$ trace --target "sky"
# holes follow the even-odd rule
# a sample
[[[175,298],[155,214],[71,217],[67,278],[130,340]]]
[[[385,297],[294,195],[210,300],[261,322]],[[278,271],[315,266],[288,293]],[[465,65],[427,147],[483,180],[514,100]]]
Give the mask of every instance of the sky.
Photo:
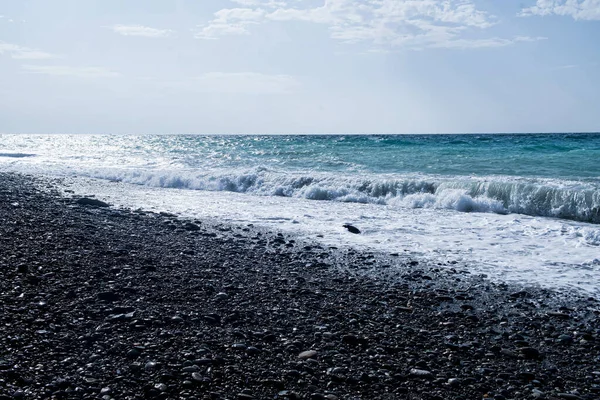
[[[600,131],[600,0],[176,0],[0,0],[0,133],[394,133],[555,132]]]

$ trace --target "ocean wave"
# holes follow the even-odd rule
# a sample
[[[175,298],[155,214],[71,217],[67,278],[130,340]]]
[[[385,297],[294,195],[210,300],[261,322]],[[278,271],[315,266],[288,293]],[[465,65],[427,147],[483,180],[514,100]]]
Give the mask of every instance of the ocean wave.
[[[477,177],[426,175],[403,175],[370,173],[348,174],[309,171],[295,172],[276,170],[262,166],[246,169],[201,170],[197,169],[173,169],[165,170],[141,168],[93,168],[53,165],[22,164],[16,165],[6,163],[5,167],[16,171],[88,177],[154,187],[212,191],[225,191],[267,196],[293,197],[319,201],[332,201],[384,205],[389,207],[447,209],[463,212],[485,212],[501,214],[511,213],[571,220],[600,224],[600,187],[596,181],[571,181],[500,176]],[[594,244],[600,241],[598,237],[589,237],[586,242]]]
[[[381,175],[341,176],[334,174],[308,172],[304,174],[271,171],[265,168],[258,167],[250,171],[200,173],[196,170],[178,171],[133,171],[129,170],[111,171],[95,171],[83,174],[91,177],[164,188],[169,188],[247,193],[259,195],[291,197],[322,201],[333,201],[378,204],[393,207],[451,209],[463,212],[489,212],[501,214],[515,213],[533,216],[550,217],[596,223],[600,223],[600,189],[590,184],[560,184],[560,182],[527,180],[495,177],[483,178],[457,177],[453,178],[431,177],[414,178],[385,176]]]

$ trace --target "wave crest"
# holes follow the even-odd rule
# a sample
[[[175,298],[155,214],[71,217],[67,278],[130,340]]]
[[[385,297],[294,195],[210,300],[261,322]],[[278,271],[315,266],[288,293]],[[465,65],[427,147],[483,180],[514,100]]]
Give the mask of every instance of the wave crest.
[[[122,181],[128,183],[169,188],[250,193],[259,195],[293,197],[324,201],[335,201],[378,204],[397,207],[452,209],[463,212],[490,212],[502,214],[511,213],[576,220],[585,222],[600,223],[600,190],[596,187],[545,181],[526,181],[495,177],[484,179],[454,177],[453,179],[433,178],[374,177],[366,176],[353,177],[321,173],[294,174],[271,171],[258,167],[254,170],[237,172],[225,171],[202,174],[192,170],[184,171],[114,171],[109,173],[98,171],[86,175],[91,177]]]

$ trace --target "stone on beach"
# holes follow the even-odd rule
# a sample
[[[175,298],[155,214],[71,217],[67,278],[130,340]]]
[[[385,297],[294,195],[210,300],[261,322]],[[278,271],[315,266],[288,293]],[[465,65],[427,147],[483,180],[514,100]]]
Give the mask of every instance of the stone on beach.
[[[316,357],[318,354],[318,352],[314,350],[308,350],[301,352],[298,356],[298,358],[304,360],[316,358]]]
[[[350,233],[356,234],[360,234],[361,232],[359,229],[352,225],[348,224],[344,224],[343,227],[347,229]]]
[[[84,197],[77,199],[76,203],[82,205],[87,205],[97,207],[107,207],[111,206],[107,203],[97,199],[85,197]]]

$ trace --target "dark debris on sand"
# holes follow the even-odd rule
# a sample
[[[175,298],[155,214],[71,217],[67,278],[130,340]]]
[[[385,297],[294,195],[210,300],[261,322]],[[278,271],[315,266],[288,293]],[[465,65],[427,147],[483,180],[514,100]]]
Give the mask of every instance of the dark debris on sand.
[[[539,289],[522,289],[468,277],[447,265],[427,266],[356,251],[337,251],[253,228],[183,220],[173,215],[98,207],[34,188],[44,183],[36,178],[0,173],[0,398],[113,399],[440,399],[600,399],[600,344],[599,303],[593,299],[567,298]],[[383,271],[387,274],[371,276],[363,271]]]

